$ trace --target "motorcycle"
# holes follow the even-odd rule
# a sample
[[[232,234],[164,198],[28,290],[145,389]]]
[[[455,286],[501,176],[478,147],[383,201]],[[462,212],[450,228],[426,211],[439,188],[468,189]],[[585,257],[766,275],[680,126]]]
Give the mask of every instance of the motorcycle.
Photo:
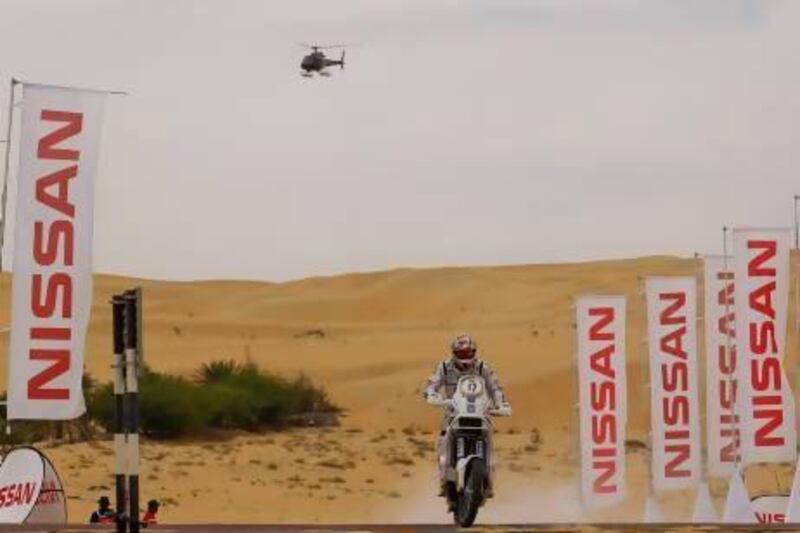
[[[479,508],[493,495],[494,459],[492,452],[492,436],[493,428],[490,416],[511,416],[511,408],[506,405],[496,409],[487,392],[484,378],[474,375],[460,377],[452,399],[445,399],[437,395],[428,398],[429,404],[446,408],[449,423],[444,431],[443,437],[447,452],[438,460],[445,461],[445,495],[448,505],[448,510],[453,513],[455,523],[462,527],[470,527],[474,522]]]

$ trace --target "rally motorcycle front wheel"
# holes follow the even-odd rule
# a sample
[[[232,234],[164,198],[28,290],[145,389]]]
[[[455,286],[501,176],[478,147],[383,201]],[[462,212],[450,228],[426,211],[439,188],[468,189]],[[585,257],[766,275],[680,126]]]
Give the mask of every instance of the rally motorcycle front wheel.
[[[456,506],[453,514],[455,523],[462,527],[469,527],[474,523],[478,510],[484,499],[484,490],[486,475],[486,469],[482,460],[475,459],[469,464],[464,487],[458,494],[456,502]]]

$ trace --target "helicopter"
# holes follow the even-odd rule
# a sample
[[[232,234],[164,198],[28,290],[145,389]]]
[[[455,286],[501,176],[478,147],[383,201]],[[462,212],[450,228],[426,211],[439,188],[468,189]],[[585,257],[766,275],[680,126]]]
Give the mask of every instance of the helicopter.
[[[341,55],[340,59],[336,60],[327,58],[322,50],[334,48],[343,48],[344,45],[328,45],[324,46],[316,45],[309,45],[302,43],[297,43],[301,46],[311,49],[311,52],[303,58],[300,65],[302,70],[301,75],[305,77],[312,77],[315,71],[321,76],[331,76],[326,67],[338,65],[343,69],[345,62],[345,50],[343,49]]]

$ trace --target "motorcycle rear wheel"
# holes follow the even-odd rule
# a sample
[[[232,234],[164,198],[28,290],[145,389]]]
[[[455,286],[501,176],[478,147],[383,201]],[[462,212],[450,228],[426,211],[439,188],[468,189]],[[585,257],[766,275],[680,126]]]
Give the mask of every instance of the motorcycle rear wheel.
[[[486,469],[482,460],[475,459],[470,462],[466,476],[465,487],[457,494],[456,506],[453,514],[455,523],[462,527],[469,527],[473,525],[479,508],[483,502],[484,498],[484,485],[486,477]]]

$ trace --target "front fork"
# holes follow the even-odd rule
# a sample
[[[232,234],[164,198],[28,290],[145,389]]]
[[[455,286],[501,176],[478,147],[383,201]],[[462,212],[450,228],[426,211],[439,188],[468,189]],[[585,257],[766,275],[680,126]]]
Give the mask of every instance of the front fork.
[[[449,481],[455,486],[457,483],[457,474],[455,462],[451,456],[451,452],[454,452],[457,446],[455,443],[450,444],[450,433],[444,429],[440,435],[438,441],[438,456],[439,478],[440,485],[444,488]],[[484,448],[483,455],[484,463],[487,467],[487,497],[493,497],[493,488],[495,476],[495,466],[496,464],[493,446],[493,435],[488,431],[484,436]]]

